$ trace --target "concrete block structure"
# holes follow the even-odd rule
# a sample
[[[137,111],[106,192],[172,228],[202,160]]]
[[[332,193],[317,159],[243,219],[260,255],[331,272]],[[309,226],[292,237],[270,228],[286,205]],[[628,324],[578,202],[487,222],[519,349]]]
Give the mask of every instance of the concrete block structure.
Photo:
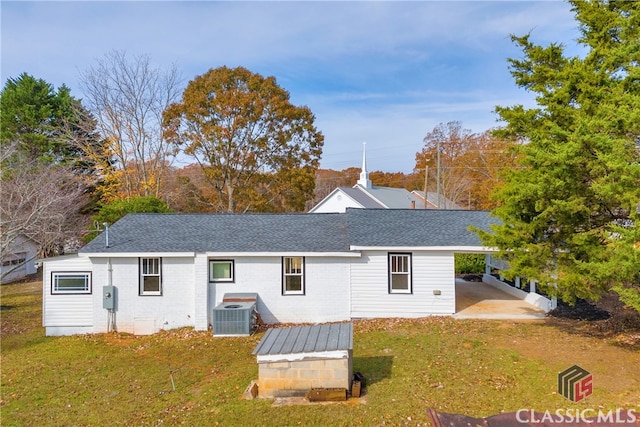
[[[258,396],[267,398],[282,397],[303,396],[310,390],[316,388],[338,388],[349,390],[353,374],[352,361],[353,339],[353,325],[349,323],[319,325],[269,329],[254,351],[259,365]]]

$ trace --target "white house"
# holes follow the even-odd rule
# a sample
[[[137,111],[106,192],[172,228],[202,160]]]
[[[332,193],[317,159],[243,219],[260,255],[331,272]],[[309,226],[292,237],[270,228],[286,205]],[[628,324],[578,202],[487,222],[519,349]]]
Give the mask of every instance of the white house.
[[[344,212],[349,208],[374,209],[460,209],[457,205],[443,196],[437,197],[436,193],[428,193],[426,206],[424,192],[418,191],[410,192],[403,188],[373,186],[369,177],[366,161],[366,151],[363,151],[362,167],[360,177],[355,186],[351,187],[338,187],[311,209],[308,213],[329,213]]]
[[[115,330],[141,334],[187,326],[204,331],[212,325],[212,313],[227,293],[257,293],[257,310],[265,323],[291,322],[295,323],[344,321],[354,318],[392,317],[417,317],[454,314],[455,307],[454,252],[489,253],[469,226],[487,229],[493,221],[487,212],[429,210],[349,209],[344,213],[308,214],[131,214],[120,220],[74,255],[44,260],[43,270],[43,321],[47,335],[105,332]]]
[[[18,235],[15,240],[11,243],[7,254],[0,259],[0,283],[6,283],[20,279],[28,275],[37,273],[36,260],[38,252],[38,244],[31,239],[23,235]]]

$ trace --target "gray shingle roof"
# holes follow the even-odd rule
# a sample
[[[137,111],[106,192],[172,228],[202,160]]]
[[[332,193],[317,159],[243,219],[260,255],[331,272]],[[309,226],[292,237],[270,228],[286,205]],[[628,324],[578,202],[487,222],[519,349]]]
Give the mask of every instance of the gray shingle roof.
[[[373,186],[366,189],[359,185],[352,187],[340,187],[338,188],[347,194],[367,209],[385,208],[392,209],[410,209],[412,205],[412,201],[416,203],[416,207],[419,207],[421,199],[404,188],[397,188]]]
[[[427,201],[434,206],[438,207],[440,209],[461,209],[461,207],[452,201],[441,194],[439,195],[435,192],[427,192]],[[420,200],[417,205],[418,207],[422,208],[424,204],[424,191],[414,190],[412,193],[416,194]],[[438,199],[441,199],[439,204]]]
[[[385,207],[370,197],[367,193],[363,191],[358,187],[339,187],[339,189],[348,195],[355,200],[361,205],[365,208],[370,209],[383,208]]]
[[[353,323],[337,323],[335,324],[329,324],[269,329],[254,350],[252,354],[259,355],[265,355],[286,354],[320,352],[343,350],[353,350]]]
[[[389,209],[410,209],[412,206],[412,202],[416,202],[417,208],[419,205],[420,199],[404,188],[395,188],[374,186],[370,188],[362,191],[367,191],[372,196],[379,200]]]
[[[105,248],[105,239],[104,232],[83,248],[80,252],[199,252],[341,252],[349,250],[346,227],[346,216],[339,214],[326,213],[322,214],[129,214],[109,228],[109,248]]]
[[[431,246],[482,246],[477,234],[468,229],[472,225],[484,230],[489,230],[490,225],[498,221],[489,215],[487,211],[450,210],[426,210],[422,209],[408,210],[382,210],[348,209],[348,225],[351,245],[358,246],[381,246],[385,247],[410,246],[426,247]]]
[[[105,246],[105,232],[81,249],[80,253],[175,252],[348,252],[351,245],[384,247],[482,246],[476,234],[467,228],[471,225],[488,230],[491,223],[498,222],[485,211],[458,211],[407,209],[348,209],[346,213],[290,214],[129,214],[109,228],[109,248]]]

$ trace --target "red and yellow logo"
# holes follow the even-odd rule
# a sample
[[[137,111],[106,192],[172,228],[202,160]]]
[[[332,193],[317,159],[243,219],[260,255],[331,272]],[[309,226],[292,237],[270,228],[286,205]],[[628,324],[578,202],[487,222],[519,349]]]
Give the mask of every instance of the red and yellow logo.
[[[558,378],[558,393],[572,401],[579,402],[593,393],[593,379],[592,374],[577,365],[573,365],[573,366],[559,373]]]

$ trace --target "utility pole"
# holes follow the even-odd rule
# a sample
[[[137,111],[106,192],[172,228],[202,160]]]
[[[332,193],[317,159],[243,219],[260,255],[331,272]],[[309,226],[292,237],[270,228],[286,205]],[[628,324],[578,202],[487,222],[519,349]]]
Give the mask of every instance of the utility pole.
[[[436,208],[439,209],[441,205],[440,200],[440,141],[438,138],[437,145],[437,204]]]
[[[424,191],[424,209],[428,209],[428,175],[429,167],[425,165],[425,172]]]

